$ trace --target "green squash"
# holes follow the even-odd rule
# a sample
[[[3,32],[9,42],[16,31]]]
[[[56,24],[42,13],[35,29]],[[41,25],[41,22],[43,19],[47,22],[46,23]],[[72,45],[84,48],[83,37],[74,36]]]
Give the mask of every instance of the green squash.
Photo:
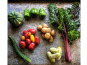
[[[20,26],[23,22],[23,15],[18,12],[14,11],[11,11],[8,15],[8,21],[14,26]]]

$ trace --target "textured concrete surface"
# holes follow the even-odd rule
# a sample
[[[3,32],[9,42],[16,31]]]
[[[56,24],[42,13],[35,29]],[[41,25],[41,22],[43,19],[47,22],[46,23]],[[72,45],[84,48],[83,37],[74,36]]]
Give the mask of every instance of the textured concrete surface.
[[[38,65],[41,64],[45,65],[49,64],[50,65],[80,65],[80,39],[73,41],[73,43],[70,47],[71,49],[72,61],[73,62],[69,63],[64,60],[64,49],[65,51],[64,47],[64,43],[61,33],[55,28],[51,25],[48,24],[49,17],[49,13],[47,7],[49,3],[9,3],[8,6],[8,13],[11,11],[17,11],[23,14],[25,8],[29,8],[29,10],[32,8],[37,8],[39,10],[41,7],[45,9],[47,15],[45,19],[44,20],[40,20],[39,17],[35,18],[31,18],[29,21],[25,21],[25,18],[24,21],[23,25],[21,25],[21,26],[17,28],[13,27],[8,21],[8,34],[12,36],[16,41],[18,46],[19,46],[18,43],[19,45],[20,38],[22,34],[23,30],[28,30],[26,29],[32,28],[37,30],[37,25],[45,23],[49,25],[48,26],[55,30],[56,30],[56,35],[54,39],[54,42],[52,43],[50,43],[46,40],[41,37],[41,34],[38,30],[36,34],[36,35],[40,37],[40,43],[39,45],[35,47],[34,51],[30,51],[26,48],[24,49],[20,49],[20,46],[19,48],[21,51],[22,52],[26,55],[31,59],[31,63],[28,63],[19,57],[15,52],[15,51],[12,46],[10,41],[8,39],[8,64],[11,65],[26,65],[24,64],[28,65],[32,65],[34,64]],[[56,61],[55,63],[51,63],[50,61],[47,57],[46,52],[52,47],[59,47],[57,46],[61,46],[63,51],[62,57],[60,61]],[[62,8],[70,7],[71,5],[71,3],[56,3],[57,7],[64,7]]]

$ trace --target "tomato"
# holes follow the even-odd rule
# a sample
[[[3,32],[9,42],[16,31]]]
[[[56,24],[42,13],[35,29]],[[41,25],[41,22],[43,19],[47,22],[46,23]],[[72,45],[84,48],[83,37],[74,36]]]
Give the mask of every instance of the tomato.
[[[28,34],[28,32],[29,31],[25,30],[23,31],[23,35]]]
[[[34,50],[35,46],[35,43],[31,43],[28,47],[29,50]]]
[[[28,32],[28,36],[31,36],[31,32]]]
[[[28,32],[31,32],[32,30],[33,29],[28,29]]]
[[[39,44],[40,41],[39,36],[35,36],[35,43],[38,44]]]
[[[25,48],[26,47],[26,43],[24,41],[20,41],[19,44],[19,45],[21,48]]]
[[[25,36],[21,36],[21,40],[24,41],[25,40]]]
[[[26,39],[26,43],[27,45],[31,44],[31,40],[30,39]]]
[[[28,39],[29,37],[27,32],[25,35],[24,33],[25,38]]]
[[[32,29],[31,32],[31,34],[36,34],[36,30],[34,29]]]

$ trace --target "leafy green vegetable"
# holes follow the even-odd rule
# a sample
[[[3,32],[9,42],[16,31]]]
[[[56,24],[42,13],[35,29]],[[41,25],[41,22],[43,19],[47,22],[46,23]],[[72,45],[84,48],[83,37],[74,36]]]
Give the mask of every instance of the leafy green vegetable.
[[[67,37],[69,41],[72,41],[78,39],[80,37],[80,31],[78,31],[78,25],[80,25],[80,23],[79,23],[80,21],[79,21],[79,15],[77,15],[76,16],[74,14],[73,11],[75,9],[75,7],[77,7],[76,9],[77,9],[76,14],[79,13],[79,4],[76,4],[77,2],[72,5],[72,8],[63,9],[63,8],[57,8],[56,5],[52,3],[48,5],[48,10],[49,10],[49,21],[51,21],[49,22],[50,24],[57,25],[57,27],[59,30],[64,32],[64,25],[63,25],[63,22],[65,24],[65,27],[66,27]],[[74,36],[71,36],[70,33],[73,29],[74,33],[72,33]],[[78,35],[78,32],[79,32],[79,35]],[[76,20],[74,21],[74,19]],[[77,18],[78,17],[78,19]],[[78,6],[78,7],[77,6]],[[59,23],[59,24],[58,24]],[[71,42],[70,42],[71,43]]]
[[[52,3],[48,5],[49,15],[49,23],[54,25],[58,24],[56,17],[57,13],[58,15],[58,10],[56,9],[58,9],[54,3]]]
[[[75,40],[79,38],[80,36],[80,31],[78,31],[78,28],[80,24],[79,15],[79,2],[78,4],[77,2],[73,4],[71,8],[64,9],[62,8],[57,8],[55,4],[52,3],[48,5],[49,15],[49,23],[53,25],[53,26],[56,25],[56,26],[61,32],[64,39],[65,45],[65,51],[66,49],[65,54],[65,59],[69,61],[70,63],[71,61],[71,57],[70,48],[68,44],[69,42],[71,44],[73,40]]]
[[[77,2],[73,4],[71,9],[69,8],[64,11],[64,21],[66,28],[67,32],[67,36],[70,44],[73,42],[71,41],[78,39],[80,36],[80,31],[78,31],[78,28],[80,24],[79,16],[78,12],[79,14],[79,4]],[[72,11],[77,11],[75,13]],[[72,35],[71,33],[72,31]],[[76,3],[77,3],[77,4],[76,5]],[[70,12],[70,10],[71,10],[71,11]],[[78,15],[77,16],[77,14],[78,14]]]

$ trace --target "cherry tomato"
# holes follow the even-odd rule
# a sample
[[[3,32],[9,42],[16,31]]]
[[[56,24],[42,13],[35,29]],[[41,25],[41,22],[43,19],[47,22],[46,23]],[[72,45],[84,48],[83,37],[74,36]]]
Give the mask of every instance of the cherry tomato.
[[[32,30],[33,29],[28,29],[28,32],[31,32]]]
[[[26,43],[27,45],[31,44],[31,40],[30,39],[26,39]]]
[[[25,30],[23,31],[23,35],[28,34],[28,32],[29,31]]]
[[[31,32],[31,34],[36,34],[36,30],[34,29],[32,29]]]
[[[24,33],[25,38],[28,39],[29,37],[27,32],[25,35]]]
[[[28,32],[28,36],[31,36],[31,32]]]
[[[35,43],[31,43],[28,47],[29,50],[34,50],[35,46]]]
[[[21,40],[24,41],[25,40],[25,36],[21,36]]]
[[[26,47],[26,43],[24,41],[20,41],[19,44],[19,45],[21,48],[25,48]]]
[[[40,41],[39,36],[35,36],[35,43],[38,44],[39,44]]]

